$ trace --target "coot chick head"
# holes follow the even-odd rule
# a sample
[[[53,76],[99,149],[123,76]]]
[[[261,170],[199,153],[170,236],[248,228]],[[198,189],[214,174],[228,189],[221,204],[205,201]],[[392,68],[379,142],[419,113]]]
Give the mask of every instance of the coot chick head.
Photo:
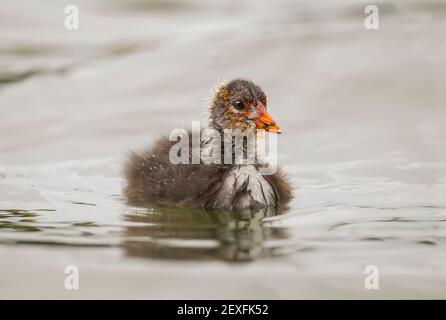
[[[281,133],[281,130],[272,117],[267,111],[267,97],[261,88],[250,80],[240,79],[230,81],[218,88],[212,100],[210,108],[210,115],[211,125],[218,130],[233,129],[244,131],[251,129],[263,129],[270,132]]]

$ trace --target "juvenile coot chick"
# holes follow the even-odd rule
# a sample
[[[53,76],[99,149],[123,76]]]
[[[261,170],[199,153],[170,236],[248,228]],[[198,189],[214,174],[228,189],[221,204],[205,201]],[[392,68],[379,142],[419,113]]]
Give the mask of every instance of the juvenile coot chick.
[[[173,164],[169,156],[172,148],[179,141],[169,141],[168,137],[162,137],[151,147],[141,152],[132,152],[125,167],[126,184],[124,194],[128,202],[134,204],[145,204],[150,203],[171,204],[180,206],[222,210],[256,209],[269,207],[278,208],[285,207],[292,197],[292,189],[287,179],[280,169],[270,174],[263,174],[262,170],[268,164],[256,163],[228,163],[224,161],[210,163],[203,158],[203,152],[198,152],[199,162],[193,162]],[[220,156],[223,160],[225,152],[235,153],[236,139],[231,139],[229,151],[222,146],[228,129],[244,134],[262,129],[274,133],[281,133],[281,130],[267,111],[267,99],[262,89],[251,81],[242,79],[235,79],[218,88],[210,104],[210,115],[207,127],[214,135],[201,134],[200,146],[202,150],[221,150]],[[243,140],[242,149],[244,155],[256,146]],[[189,148],[187,160],[191,160],[195,149]],[[192,134],[189,130],[189,146],[192,146]],[[215,132],[221,136],[216,139]]]

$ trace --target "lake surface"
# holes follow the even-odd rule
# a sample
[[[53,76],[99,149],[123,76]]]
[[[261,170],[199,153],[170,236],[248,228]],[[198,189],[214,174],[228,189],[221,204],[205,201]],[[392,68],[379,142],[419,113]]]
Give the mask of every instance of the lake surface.
[[[28,2],[0,3],[0,298],[283,298],[446,298],[446,79],[446,4],[441,1],[389,1],[377,3],[380,10],[380,30],[365,30],[364,23],[366,1],[319,2],[303,1],[155,1],[70,1],[80,9],[80,30],[67,31],[64,26],[64,3],[53,1]],[[126,205],[122,198],[122,167],[129,150],[141,148],[176,127],[191,127],[191,121],[203,119],[210,90],[219,80],[246,76],[261,86],[268,96],[269,110],[284,131],[278,138],[279,161],[295,187],[295,197],[288,211],[278,216],[267,213],[221,214],[162,206],[139,208]],[[80,273],[80,290],[65,290],[65,266],[77,265]],[[379,268],[379,290],[366,290],[364,269],[371,264]]]

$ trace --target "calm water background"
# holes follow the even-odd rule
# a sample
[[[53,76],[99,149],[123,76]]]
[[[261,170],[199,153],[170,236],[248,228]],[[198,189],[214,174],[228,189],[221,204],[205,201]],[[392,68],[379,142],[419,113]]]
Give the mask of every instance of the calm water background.
[[[365,1],[351,1],[187,1],[26,1],[0,2],[0,298],[277,298],[328,297],[333,298],[446,297],[446,106],[446,1],[380,1],[380,31],[368,31],[363,26]],[[203,118],[209,90],[219,80],[238,76],[250,78],[263,87],[269,98],[270,110],[285,132],[279,138],[279,160],[295,186],[296,196],[289,211],[279,216],[266,216],[260,213],[240,215],[217,215],[195,210],[164,207],[133,208],[122,201],[122,165],[129,150],[150,144],[159,135]],[[380,267],[380,291],[364,290],[364,267],[371,264]],[[80,11],[80,30],[67,32],[64,26],[66,4],[78,4]],[[80,290],[64,290],[64,267],[72,263],[80,268]]]

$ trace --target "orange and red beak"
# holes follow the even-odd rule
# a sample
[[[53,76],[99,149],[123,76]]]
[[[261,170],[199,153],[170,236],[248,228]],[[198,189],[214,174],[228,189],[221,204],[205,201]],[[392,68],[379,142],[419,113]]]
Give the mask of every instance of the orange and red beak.
[[[263,103],[257,100],[257,104],[256,108],[259,115],[258,117],[254,119],[256,125],[256,129],[263,129],[269,132],[271,132],[279,134],[282,132],[280,128],[272,117],[267,111]]]

